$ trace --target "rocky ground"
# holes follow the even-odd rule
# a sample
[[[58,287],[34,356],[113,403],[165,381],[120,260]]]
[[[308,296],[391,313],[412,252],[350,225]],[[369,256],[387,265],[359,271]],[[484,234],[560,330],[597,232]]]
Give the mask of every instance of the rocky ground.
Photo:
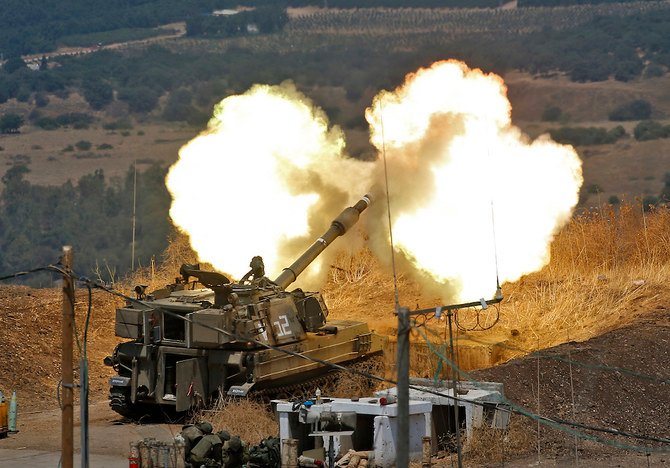
[[[531,411],[548,417],[573,421],[584,425],[637,434],[645,437],[670,439],[670,310],[656,310],[630,326],[614,330],[581,343],[570,342],[488,369],[474,372],[473,376],[480,380],[503,382],[507,398]],[[663,459],[670,459],[670,444],[641,438],[627,437],[572,426],[579,434],[560,431],[541,424],[538,438],[536,422],[528,420],[528,428],[536,451],[539,443],[540,456],[555,459],[574,458],[576,444],[578,457],[599,458],[626,451],[623,447],[635,447],[641,453],[664,449],[666,453]],[[582,437],[597,437],[605,443],[586,440]]]

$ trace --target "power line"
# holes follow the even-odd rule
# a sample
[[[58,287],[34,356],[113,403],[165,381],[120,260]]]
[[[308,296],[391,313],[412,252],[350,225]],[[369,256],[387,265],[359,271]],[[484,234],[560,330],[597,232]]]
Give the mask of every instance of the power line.
[[[630,432],[618,431],[613,429],[596,427],[561,419],[547,417],[535,414],[506,398],[502,395],[502,401],[511,408],[512,412],[522,415],[558,430],[572,434],[586,440],[589,440],[617,448],[645,453],[651,451],[666,452],[670,452],[670,447],[658,449],[651,447],[634,446],[611,441],[570,429],[562,426],[573,426],[595,431],[612,433],[612,434],[644,440],[659,442],[670,445],[670,439],[653,437],[641,434],[635,434]],[[472,376],[460,368],[452,361],[439,351],[435,349],[427,336],[421,329],[417,329],[419,333],[424,339],[430,350],[454,370],[470,381],[477,382]]]
[[[670,383],[670,377],[645,374],[634,370],[605,364],[597,364],[571,359],[560,355],[556,355],[544,352],[527,350],[522,348],[516,347],[503,343],[492,343],[479,340],[473,336],[468,334],[464,334],[463,338],[476,343],[485,345],[494,346],[513,351],[521,352],[527,355],[537,356],[579,366],[585,368],[595,370],[603,370],[611,372],[616,372],[647,380],[656,381],[665,384]],[[428,329],[432,333],[436,334],[432,330]]]
[[[580,438],[621,449],[644,453],[655,452],[667,453],[670,448],[661,448],[630,445],[608,440],[578,431],[565,426],[578,427],[589,430],[609,433],[619,436],[664,443],[670,445],[670,439],[662,438],[598,427],[556,418],[551,418],[535,414],[507,399],[502,397],[503,403],[510,408],[497,408],[500,410],[521,415],[561,431],[575,435]],[[397,381],[316,358],[255,340],[200,322],[199,325],[238,340],[252,342],[262,347],[320,364],[328,367],[388,384],[397,385]],[[425,333],[419,328],[414,327],[425,340],[430,350],[450,366],[456,372],[464,376],[470,381],[478,382],[441,353],[435,349]],[[77,278],[88,287],[99,289],[131,302],[144,305],[145,304],[138,300],[84,277]],[[411,384],[409,388],[449,399],[455,402],[460,402],[485,407],[489,407],[486,403],[468,400]],[[31,270],[26,272],[19,272],[23,275],[45,270],[51,270],[74,277],[74,272],[66,272],[54,264],[49,266]],[[188,322],[193,323],[191,319],[165,309],[155,308],[169,316]],[[17,273],[0,279],[17,277]]]
[[[503,397],[504,403],[510,407],[508,411],[537,420],[541,423],[572,434],[576,434],[580,438],[623,449],[646,453],[650,451],[668,452],[670,449],[661,449],[623,444],[611,441],[570,429],[562,426],[569,425],[581,427],[586,425],[565,420],[558,420],[535,414]],[[397,385],[397,381],[378,376],[367,372],[361,371],[285,349],[242,336],[204,323],[197,323],[199,325],[238,340],[251,342],[263,347],[324,365],[332,368],[381,382]],[[464,403],[472,404],[477,406],[488,407],[486,403],[468,400],[415,385],[410,385],[409,388]],[[658,438],[627,432],[619,431],[617,435],[670,444],[670,439]],[[109,293],[135,303],[146,305],[140,301],[105,286],[90,282],[93,287],[103,289]],[[462,374],[471,381],[478,382],[440,353],[434,352],[457,372]],[[192,323],[191,319],[161,308],[155,308],[170,316]],[[600,430],[604,432],[611,432],[611,429],[588,426],[589,430]],[[429,348],[433,344],[428,340]],[[419,330],[426,339],[428,337]],[[85,279],[79,281],[91,281]]]

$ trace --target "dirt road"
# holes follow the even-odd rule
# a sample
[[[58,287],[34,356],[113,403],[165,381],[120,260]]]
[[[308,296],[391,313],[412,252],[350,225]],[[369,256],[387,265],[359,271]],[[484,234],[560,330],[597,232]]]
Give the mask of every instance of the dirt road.
[[[125,423],[121,417],[110,409],[107,401],[98,401],[90,405],[89,416],[89,449],[91,466],[120,467],[128,467],[129,442],[151,437],[159,441],[169,441],[182,429],[180,424],[145,424]],[[59,409],[45,411],[19,413],[18,426],[19,432],[0,441],[0,467],[29,466],[33,467],[46,466],[50,467],[58,466],[61,448],[61,413]],[[74,445],[75,455],[75,466],[79,465],[80,447],[79,406],[74,408],[75,416]]]

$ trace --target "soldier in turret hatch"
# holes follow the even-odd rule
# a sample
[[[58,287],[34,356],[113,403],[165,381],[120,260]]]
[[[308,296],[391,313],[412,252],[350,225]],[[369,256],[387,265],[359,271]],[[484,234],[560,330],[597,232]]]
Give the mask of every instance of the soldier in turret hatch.
[[[251,270],[244,275],[240,281],[241,285],[247,281],[252,282],[257,281],[265,277],[264,263],[261,256],[254,256],[250,263]]]

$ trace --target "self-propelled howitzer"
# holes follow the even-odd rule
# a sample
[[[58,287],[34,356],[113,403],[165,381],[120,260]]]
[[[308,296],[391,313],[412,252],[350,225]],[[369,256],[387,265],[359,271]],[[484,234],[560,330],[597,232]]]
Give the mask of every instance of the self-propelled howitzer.
[[[339,364],[352,363],[382,351],[383,339],[370,331],[366,323],[343,320],[326,321],[328,310],[320,293],[286,289],[333,240],[347,232],[371,202],[366,195],[353,206],[347,208],[333,220],[329,229],[273,281],[266,277],[262,257],[253,257],[250,271],[238,282],[232,282],[221,273],[201,270],[198,265],[182,265],[179,278],[164,288],[146,294],[144,285],[135,287],[137,298],[116,311],[115,335],[132,340],[118,345],[113,354],[104,360],[119,373],[110,379],[110,406],[123,416],[139,416],[160,405],[182,411],[207,403],[221,394],[244,396],[251,391],[271,391],[316,378],[332,370],[325,362]]]

